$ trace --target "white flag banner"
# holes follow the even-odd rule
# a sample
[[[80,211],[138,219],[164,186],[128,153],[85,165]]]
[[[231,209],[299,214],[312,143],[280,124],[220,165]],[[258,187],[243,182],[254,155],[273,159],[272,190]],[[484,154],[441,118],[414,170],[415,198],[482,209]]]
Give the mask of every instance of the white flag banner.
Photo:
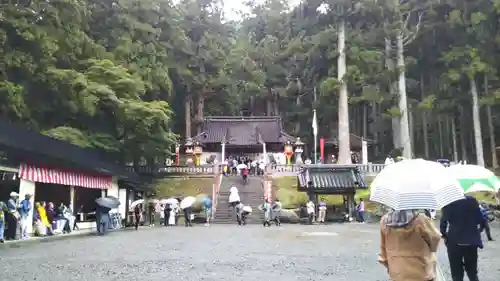
[[[312,125],[313,131],[313,135],[317,136],[318,132],[318,126],[317,121],[316,110],[314,110],[313,113],[313,118]]]

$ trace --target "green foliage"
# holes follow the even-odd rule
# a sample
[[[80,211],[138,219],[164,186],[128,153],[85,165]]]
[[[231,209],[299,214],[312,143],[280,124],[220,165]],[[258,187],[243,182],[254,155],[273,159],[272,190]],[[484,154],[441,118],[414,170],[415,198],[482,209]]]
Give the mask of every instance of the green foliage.
[[[172,145],[184,131],[184,125],[191,120],[201,121],[205,115],[281,115],[287,133],[301,137],[306,142],[311,140],[311,108],[318,110],[320,135],[330,138],[337,135],[338,101],[338,20],[345,22],[347,72],[344,77],[348,89],[351,132],[360,135],[366,126],[370,138],[376,138],[382,153],[391,151],[390,119],[401,114],[398,105],[397,67],[390,67],[396,56],[396,43],[392,41],[387,58],[385,51],[385,39],[403,35],[407,94],[409,103],[418,105],[412,108],[415,136],[419,135],[422,128],[429,128],[429,139],[435,140],[438,131],[433,122],[437,114],[454,116],[459,106],[470,112],[469,86],[471,79],[476,79],[480,93],[483,87],[480,78],[487,74],[491,82],[488,96],[481,96],[481,102],[494,106],[500,101],[499,61],[496,54],[500,41],[500,7],[498,1],[372,1],[302,1],[300,5],[293,6],[282,0],[250,1],[246,4],[250,13],[237,21],[228,20],[219,0],[184,0],[180,1],[134,0],[109,1],[83,0],[58,0],[46,2],[3,3],[0,11],[0,116],[27,123],[48,135],[83,147],[100,148],[113,153],[119,162],[130,162],[145,158],[149,161],[160,161],[171,152]],[[429,124],[424,125],[418,115],[421,111],[427,114]],[[185,104],[190,105],[191,115],[185,118]],[[419,151],[420,142],[416,140],[414,147]]]
[[[100,2],[93,4],[77,1],[60,0],[39,4],[30,2],[19,8],[6,4],[0,8],[0,53],[3,57],[3,62],[0,66],[0,93],[2,105],[0,114],[7,118],[35,124],[47,135],[82,147],[102,149],[117,155],[116,161],[126,162],[134,161],[141,157],[160,159],[168,154],[176,137],[170,131],[173,114],[167,101],[158,100],[158,92],[171,90],[166,53],[164,47],[167,41],[160,41],[149,35],[161,31],[142,21],[143,15],[132,9],[135,1],[129,0],[112,7],[106,6],[112,2]],[[128,30],[125,24],[133,28]]]

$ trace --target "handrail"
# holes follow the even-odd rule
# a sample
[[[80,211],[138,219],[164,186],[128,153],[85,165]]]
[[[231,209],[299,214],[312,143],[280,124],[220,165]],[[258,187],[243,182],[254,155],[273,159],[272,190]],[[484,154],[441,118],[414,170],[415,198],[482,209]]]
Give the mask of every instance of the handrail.
[[[215,181],[213,185],[212,196],[212,201],[211,216],[211,220],[213,220],[215,216],[217,206],[218,202],[218,198],[220,193],[220,187],[222,180],[222,176],[220,172],[219,166],[216,166],[214,170],[214,175]]]

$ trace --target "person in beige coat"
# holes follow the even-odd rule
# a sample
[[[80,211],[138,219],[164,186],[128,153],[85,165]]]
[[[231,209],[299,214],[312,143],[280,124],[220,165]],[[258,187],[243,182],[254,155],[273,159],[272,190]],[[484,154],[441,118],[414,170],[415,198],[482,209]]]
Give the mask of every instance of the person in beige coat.
[[[379,257],[379,262],[386,267],[391,281],[434,281],[436,277],[436,253],[441,237],[441,235],[426,216],[422,215],[415,211],[392,211],[384,216],[381,220],[380,229],[381,246]]]

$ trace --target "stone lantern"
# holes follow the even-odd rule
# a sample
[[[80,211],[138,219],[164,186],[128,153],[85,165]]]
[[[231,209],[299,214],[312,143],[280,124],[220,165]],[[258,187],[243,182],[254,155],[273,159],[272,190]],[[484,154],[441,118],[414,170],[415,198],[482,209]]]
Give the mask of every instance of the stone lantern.
[[[195,143],[194,141],[193,154],[195,158],[195,163],[198,167],[201,163],[201,156],[203,152],[203,150],[200,142],[196,141]]]
[[[190,165],[194,163],[193,159],[194,153],[193,155],[194,149],[194,144],[191,138],[187,138],[186,141],[185,145],[184,143],[185,149],[185,153],[187,157],[186,162],[187,165]]]
[[[301,141],[300,137],[298,137],[294,145],[295,147],[295,164],[299,165],[303,164],[302,158],[302,154],[304,151],[304,146],[305,144]]]
[[[294,153],[293,146],[291,142],[289,141],[288,140],[285,144],[284,149],[284,153],[286,157],[287,161],[287,165],[291,165],[291,160],[292,156]]]

